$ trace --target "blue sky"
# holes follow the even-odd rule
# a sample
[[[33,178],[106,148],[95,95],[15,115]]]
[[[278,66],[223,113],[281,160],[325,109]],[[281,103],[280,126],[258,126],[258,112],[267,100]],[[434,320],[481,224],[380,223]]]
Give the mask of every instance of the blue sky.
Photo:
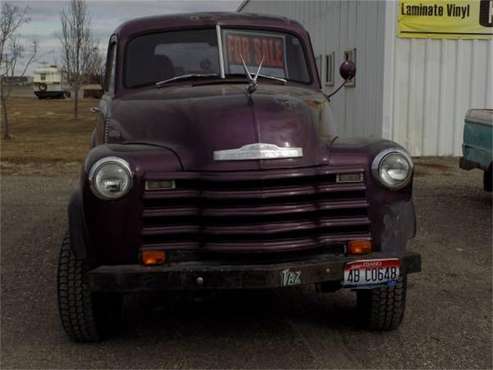
[[[93,32],[96,38],[100,41],[102,48],[104,48],[112,32],[120,23],[133,18],[151,15],[203,11],[235,11],[242,0],[157,0],[153,1],[145,0],[87,0],[88,4]],[[38,64],[31,66],[30,71],[42,62],[51,64],[59,62],[59,56],[60,44],[57,35],[60,31],[60,25],[59,14],[63,7],[67,6],[67,1],[63,0],[56,1],[33,0],[29,1],[9,1],[20,7],[28,6],[31,21],[22,27],[19,33],[27,47],[33,39],[38,40],[40,58]]]

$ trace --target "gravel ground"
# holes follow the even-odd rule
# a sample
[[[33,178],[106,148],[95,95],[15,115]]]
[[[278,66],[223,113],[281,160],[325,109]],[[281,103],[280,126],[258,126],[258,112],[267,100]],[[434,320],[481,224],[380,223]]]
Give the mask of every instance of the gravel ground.
[[[270,292],[224,293],[198,300],[187,297],[145,297],[130,299],[127,305],[127,324],[119,336],[100,344],[82,345],[69,342],[62,331],[56,308],[55,276],[57,251],[66,225],[65,209],[71,189],[76,185],[75,177],[2,176],[1,239],[1,368],[298,368],[492,368],[492,196],[482,191],[481,171],[464,172],[457,169],[457,160],[418,160],[415,184],[415,197],[418,215],[418,235],[410,247],[423,255],[423,272],[410,277],[406,317],[399,331],[387,333],[371,333],[359,330],[353,322],[355,300],[352,293],[319,294],[308,288]]]

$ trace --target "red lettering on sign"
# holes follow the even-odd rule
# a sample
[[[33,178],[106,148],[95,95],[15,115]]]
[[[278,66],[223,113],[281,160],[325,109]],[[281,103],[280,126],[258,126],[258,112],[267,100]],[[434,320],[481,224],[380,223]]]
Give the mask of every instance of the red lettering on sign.
[[[235,64],[241,64],[241,46],[242,48],[241,42],[241,38],[239,37],[235,37]]]
[[[244,59],[247,64],[251,64],[250,53],[249,40],[247,37],[243,37],[241,38],[242,42],[242,55]]]
[[[283,41],[280,37],[276,37],[247,35],[242,34],[238,35],[228,34],[226,39],[227,55],[229,63],[233,65],[242,65],[242,56],[247,65],[251,66],[255,65],[259,65],[262,60],[265,67],[278,68],[283,69],[285,61],[284,52],[284,45]]]
[[[255,38],[254,41],[254,46],[255,62],[257,65],[261,63],[260,62],[262,58],[262,50],[261,41],[259,38]]]
[[[275,66],[279,66],[276,63],[274,55],[274,42],[271,38],[269,41],[269,57],[271,65]]]
[[[235,63],[234,58],[234,37],[232,36],[228,36],[227,39],[228,58],[228,60],[234,63]]]
[[[280,67],[283,67],[284,63],[283,62],[283,52],[282,43],[280,40],[276,40],[275,45],[275,57],[276,65]]]
[[[269,49],[268,40],[264,38],[263,40],[262,38],[262,53],[264,64],[265,65],[271,65],[271,63],[269,57]]]

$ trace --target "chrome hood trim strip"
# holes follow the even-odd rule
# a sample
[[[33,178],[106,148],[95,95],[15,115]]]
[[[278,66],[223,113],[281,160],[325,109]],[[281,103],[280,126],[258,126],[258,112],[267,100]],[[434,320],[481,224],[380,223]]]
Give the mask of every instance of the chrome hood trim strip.
[[[303,157],[303,148],[297,147],[280,147],[274,144],[258,143],[245,145],[239,148],[226,150],[214,151],[214,160],[218,161],[243,160],[277,159],[294,158],[298,158]]]

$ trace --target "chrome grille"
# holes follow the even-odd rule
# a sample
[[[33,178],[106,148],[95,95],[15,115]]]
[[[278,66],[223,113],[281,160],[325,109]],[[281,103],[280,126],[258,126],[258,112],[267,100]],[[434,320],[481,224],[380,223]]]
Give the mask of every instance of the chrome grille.
[[[230,178],[226,173],[224,177],[176,179],[176,189],[145,191],[143,195],[144,208],[142,216],[143,226],[141,235],[144,247],[164,247],[168,249],[197,249],[205,251],[238,252],[253,252],[286,251],[314,248],[354,239],[370,239],[370,234],[365,182],[358,183],[340,184],[336,182],[336,173],[290,176],[289,172],[285,177],[277,175],[272,178],[264,175],[247,179]]]

